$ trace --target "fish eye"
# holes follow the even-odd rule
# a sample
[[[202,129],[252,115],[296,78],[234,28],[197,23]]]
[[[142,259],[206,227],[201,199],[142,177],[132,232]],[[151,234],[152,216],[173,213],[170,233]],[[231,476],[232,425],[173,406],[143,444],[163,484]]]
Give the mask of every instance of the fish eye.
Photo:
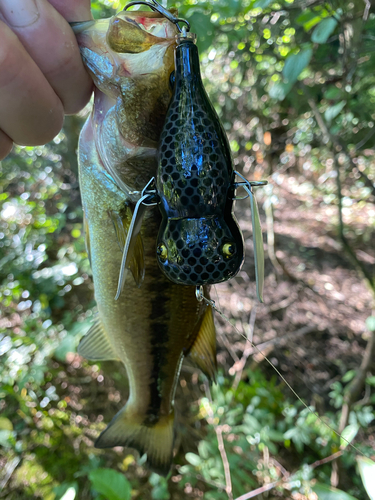
[[[225,243],[222,248],[222,253],[225,258],[229,258],[233,256],[234,255],[236,251],[236,247],[234,243]]]
[[[161,262],[165,262],[167,260],[168,256],[168,251],[166,246],[164,243],[160,243],[157,248],[157,254]]]
[[[175,84],[175,71],[173,70],[170,75],[169,82],[171,89],[173,89]]]

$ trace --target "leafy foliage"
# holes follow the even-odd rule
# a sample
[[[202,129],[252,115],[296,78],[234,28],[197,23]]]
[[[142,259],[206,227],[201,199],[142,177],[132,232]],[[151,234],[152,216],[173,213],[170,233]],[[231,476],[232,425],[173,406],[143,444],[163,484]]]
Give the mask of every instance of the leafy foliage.
[[[218,385],[212,387],[212,398],[199,396],[194,421],[195,441],[176,457],[177,468],[168,479],[143,471],[142,460],[115,450],[100,452],[92,447],[93,439],[118,408],[120,372],[107,372],[105,364],[91,366],[74,354],[80,337],[88,330],[95,308],[89,266],[84,247],[75,149],[82,118],[70,118],[53,142],[41,148],[17,148],[0,167],[0,413],[0,496],[12,500],[39,498],[49,500],[150,498],[154,499],[189,498],[226,499],[225,469],[217,441],[219,432],[223,437],[235,496],[275,481],[279,497],[290,498],[283,488],[280,463],[289,464],[293,474],[287,480],[293,492],[307,499],[313,490],[323,499],[364,498],[365,492],[355,468],[355,453],[334,433],[347,386],[356,375],[356,367],[340,366],[330,385],[324,421],[317,418],[313,410],[300,407],[264,369],[246,370],[236,389],[227,376],[220,375]],[[187,17],[198,36],[206,87],[228,133],[236,165],[243,165],[243,172],[257,179],[269,175],[277,186],[289,170],[288,182],[295,195],[306,199],[307,210],[317,210],[318,204],[336,211],[341,202],[344,221],[344,235],[355,250],[374,244],[375,210],[374,164],[375,78],[375,13],[372,5],[366,15],[366,2],[241,0],[186,0],[177,2],[181,17]],[[354,404],[343,436],[350,442],[357,434],[364,442],[375,415],[374,377],[370,372],[366,379],[366,399]],[[349,482],[346,494],[330,486],[331,464],[311,465],[340,450],[340,446],[348,448],[341,461]],[[106,17],[128,2],[92,1],[94,17]],[[326,224],[326,232],[335,239],[340,229],[338,217],[332,216]],[[371,482],[362,462],[359,466],[366,489]],[[374,316],[368,310],[367,329],[374,332]],[[367,456],[374,452],[367,444],[357,445]],[[341,199],[338,195],[337,179],[341,180]]]

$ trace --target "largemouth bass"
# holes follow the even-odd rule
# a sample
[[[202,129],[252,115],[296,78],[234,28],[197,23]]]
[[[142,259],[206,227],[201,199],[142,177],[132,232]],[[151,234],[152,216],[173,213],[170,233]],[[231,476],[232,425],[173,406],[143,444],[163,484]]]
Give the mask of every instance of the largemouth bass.
[[[214,378],[216,367],[216,341],[212,309],[207,303],[196,301],[195,287],[174,284],[163,275],[156,258],[156,240],[161,221],[160,211],[156,206],[148,209],[141,229],[127,261],[129,269],[122,294],[115,300],[123,249],[135,204],[140,197],[140,191],[156,173],[156,155],[159,138],[172,92],[170,78],[174,68],[175,26],[156,12],[121,12],[111,19],[75,24],[74,28],[85,64],[96,85],[94,107],[81,133],[79,145],[79,172],[87,249],[91,264],[98,311],[97,320],[79,347],[79,353],[90,360],[119,360],[125,365],[129,381],[130,395],[126,404],[95,442],[96,447],[130,446],[147,455],[148,465],[156,471],[165,475],[169,470],[173,454],[174,430],[173,400],[182,360],[188,353],[210,379]]]

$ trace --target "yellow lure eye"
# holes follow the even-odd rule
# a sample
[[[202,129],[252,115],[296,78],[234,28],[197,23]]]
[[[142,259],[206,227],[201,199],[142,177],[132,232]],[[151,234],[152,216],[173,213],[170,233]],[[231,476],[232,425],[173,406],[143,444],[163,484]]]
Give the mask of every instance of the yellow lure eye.
[[[235,250],[235,245],[232,243],[225,243],[222,248],[222,252],[224,257],[228,258],[232,257],[235,253],[236,249]]]
[[[157,255],[158,255],[161,262],[165,262],[167,260],[168,256],[168,252],[167,248],[164,243],[160,243],[157,248]]]

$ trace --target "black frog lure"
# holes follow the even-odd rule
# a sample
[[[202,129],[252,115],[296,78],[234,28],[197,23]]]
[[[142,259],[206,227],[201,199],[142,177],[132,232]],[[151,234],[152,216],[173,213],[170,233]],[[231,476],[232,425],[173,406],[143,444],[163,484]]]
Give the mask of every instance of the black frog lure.
[[[156,179],[152,178],[142,192],[133,214],[133,218],[125,246],[116,299],[120,296],[125,280],[128,255],[139,232],[146,206],[158,204],[162,215],[162,222],[158,233],[156,255],[161,270],[172,282],[183,285],[193,285],[197,287],[197,299],[202,286],[219,283],[230,279],[238,273],[244,260],[244,250],[243,237],[233,212],[234,200],[250,197],[252,220],[257,292],[258,299],[263,302],[264,259],[262,233],[257,205],[251,186],[266,185],[267,181],[249,181],[234,170],[228,139],[218,116],[205,91],[201,77],[198,50],[195,44],[196,35],[190,32],[190,24],[185,20],[177,18],[155,1],[151,3],[135,1],[125,7],[137,4],[147,5],[165,16],[177,26],[179,33],[176,37],[175,62],[175,74],[173,80],[173,93],[160,138]],[[243,198],[236,198],[236,190],[241,186],[247,193]],[[179,23],[185,23],[184,28],[179,27]],[[236,183],[236,176],[242,180]]]

